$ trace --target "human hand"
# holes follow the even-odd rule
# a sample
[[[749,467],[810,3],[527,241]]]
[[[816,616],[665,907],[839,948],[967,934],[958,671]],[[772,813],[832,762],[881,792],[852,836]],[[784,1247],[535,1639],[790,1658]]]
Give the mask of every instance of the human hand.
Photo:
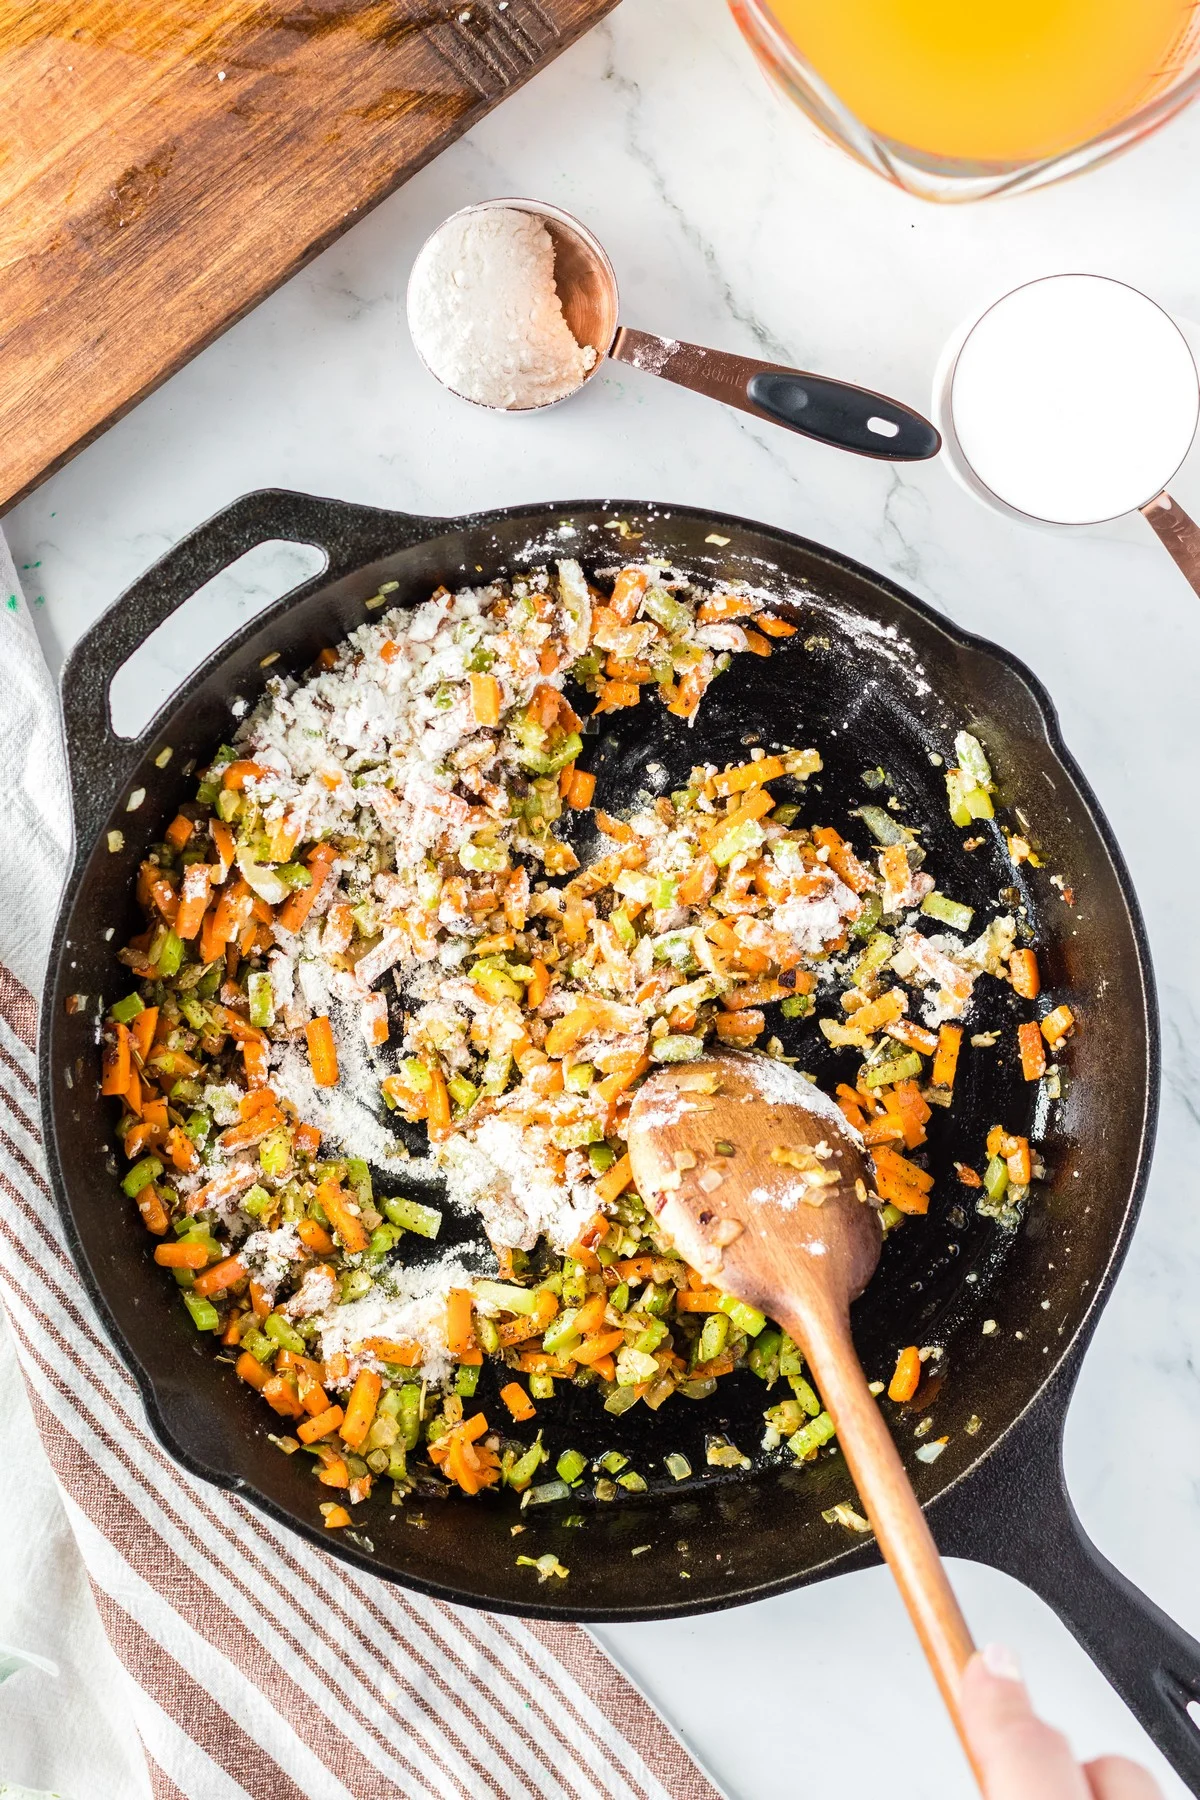
[[[1162,1800],[1159,1787],[1146,1770],[1123,1757],[1106,1756],[1081,1766],[1076,1761],[1063,1735],[1036,1717],[1013,1654],[1000,1646],[989,1646],[968,1663],[961,1690],[961,1710],[966,1733],[983,1778],[986,1800]]]

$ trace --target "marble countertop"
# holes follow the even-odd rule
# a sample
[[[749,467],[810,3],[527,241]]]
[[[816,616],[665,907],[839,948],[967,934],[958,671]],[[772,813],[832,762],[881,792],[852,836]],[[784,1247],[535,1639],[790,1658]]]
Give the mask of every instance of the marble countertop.
[[[692,503],[757,517],[828,543],[890,575],[969,629],[1000,641],[1033,666],[1056,698],[1066,739],[1096,788],[1130,864],[1148,921],[1164,1010],[1165,1094],[1155,1167],[1141,1225],[1086,1362],[1067,1426],[1066,1462],[1072,1496],[1095,1543],[1159,1604],[1200,1637],[1200,1262],[1194,1170],[1200,1163],[1200,967],[1193,911],[1199,866],[1191,814],[1200,606],[1140,520],[1059,535],[986,513],[935,463],[899,470],[835,453],[615,365],[570,404],[523,421],[479,413],[442,392],[419,365],[402,322],[405,278],[421,240],[450,210],[482,197],[515,193],[552,200],[581,216],[607,245],[621,281],[625,322],[857,380],[925,407],[939,347],[961,319],[1024,278],[1081,269],[1129,279],[1178,315],[1200,317],[1200,239],[1195,230],[1200,108],[1124,158],[1040,196],[939,210],[894,191],[835,151],[769,92],[719,0],[627,0],[611,19],[436,161],[4,520],[52,661],[142,569],[192,526],[246,489],[275,484],[433,514],[535,499],[610,495]],[[973,1791],[887,1576],[873,1570],[740,1611],[670,1624],[605,1628],[600,1634],[735,1800],[765,1800],[781,1790],[926,1800]],[[1157,1764],[1147,1740],[1047,1608],[1006,1578],[969,1564],[953,1569],[976,1635],[1018,1646],[1040,1703],[1086,1753],[1118,1748]],[[131,725],[237,622],[304,574],[303,552],[264,551],[163,632],[120,697]],[[1174,485],[1178,500],[1200,513],[1200,452]]]

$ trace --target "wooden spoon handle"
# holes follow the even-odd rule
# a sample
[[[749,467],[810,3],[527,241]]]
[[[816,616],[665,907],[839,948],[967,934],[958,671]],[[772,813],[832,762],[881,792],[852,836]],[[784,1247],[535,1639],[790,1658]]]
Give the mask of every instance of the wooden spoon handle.
[[[934,1541],[877,1402],[871,1394],[845,1322],[833,1316],[818,1319],[806,1308],[807,1316],[781,1321],[808,1355],[824,1404],[837,1428],[838,1441],[881,1550],[890,1567],[981,1791],[984,1784],[964,1731],[959,1706],[960,1677],[975,1646]]]

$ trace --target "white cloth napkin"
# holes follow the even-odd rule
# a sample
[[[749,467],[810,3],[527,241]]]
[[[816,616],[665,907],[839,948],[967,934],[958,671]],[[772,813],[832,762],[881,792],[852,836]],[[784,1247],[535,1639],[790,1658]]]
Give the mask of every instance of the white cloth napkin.
[[[0,782],[0,1296],[12,1331],[0,1330],[0,1781],[77,1800],[472,1800],[529,1793],[543,1800],[718,1800],[717,1792],[662,1720],[586,1632],[576,1626],[498,1618],[405,1592],[305,1544],[253,1507],[186,1474],[153,1440],[136,1387],[103,1332],[65,1246],[39,1138],[35,1049],[36,1005],[68,850],[68,802],[56,700],[11,562],[0,541],[4,782]]]

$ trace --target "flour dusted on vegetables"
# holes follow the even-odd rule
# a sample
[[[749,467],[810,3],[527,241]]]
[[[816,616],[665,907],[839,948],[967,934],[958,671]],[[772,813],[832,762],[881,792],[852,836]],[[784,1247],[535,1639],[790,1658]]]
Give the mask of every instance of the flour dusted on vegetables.
[[[611,817],[590,771],[584,714],[618,714],[646,696],[689,724],[734,655],[771,656],[795,632],[760,593],[731,584],[705,588],[658,564],[633,564],[595,580],[570,560],[388,611],[385,594],[368,602],[369,619],[299,679],[276,677],[141,866],[137,886],[146,926],[119,954],[137,986],[111,1007],[104,1033],[104,1091],[119,1100],[125,1184],[199,1331],[216,1333],[244,1379],[285,1423],[283,1448],[312,1454],[320,1483],[357,1505],[384,1476],[399,1498],[434,1471],[468,1494],[499,1483],[526,1492],[546,1449],[510,1435],[567,1381],[591,1387],[608,1413],[706,1395],[742,1364],[794,1394],[770,1412],[769,1430],[802,1460],[819,1454],[833,1432],[788,1340],[751,1308],[714,1291],[669,1246],[634,1190],[623,1132],[633,1092],[655,1063],[694,1061],[713,1043],[757,1051],[764,1095],[793,1089],[774,1021],[812,1016],[831,1044],[858,1054],[855,1079],[811,1103],[849,1120],[873,1157],[872,1203],[889,1229],[927,1210],[932,1179],[919,1160],[933,1106],[949,1104],[973,986],[983,974],[1036,995],[1037,967],[1005,915],[967,943],[972,910],[937,892],[914,832],[877,808],[859,809],[876,846],[800,818],[822,759],[814,749],[753,749],[744,763],[694,766],[684,785]],[[1027,1142],[994,1128],[979,1207],[1011,1224],[1039,1166]],[[951,777],[950,804],[985,817],[991,774],[973,738]],[[1055,1049],[1075,1023],[1065,1005],[1021,1030],[1022,1067],[1040,1077],[1033,1040]],[[445,1206],[429,1204],[431,1178],[488,1242],[443,1249]],[[583,867],[564,826],[586,815],[599,842]],[[504,1383],[486,1413],[467,1409],[485,1367]],[[322,1503],[327,1524],[352,1516],[341,1498]]]

